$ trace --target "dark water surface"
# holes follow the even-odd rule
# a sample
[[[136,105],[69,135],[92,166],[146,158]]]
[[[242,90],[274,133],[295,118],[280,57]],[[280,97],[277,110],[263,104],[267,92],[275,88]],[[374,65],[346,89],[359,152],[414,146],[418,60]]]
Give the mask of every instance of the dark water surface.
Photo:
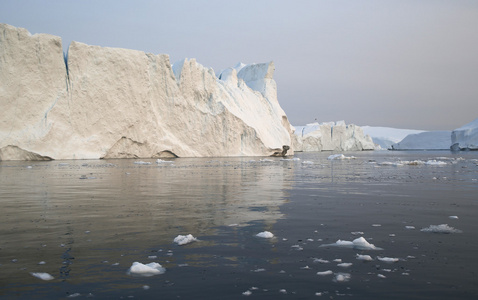
[[[329,153],[298,153],[295,160],[248,158],[177,159],[172,163],[158,163],[154,160],[141,160],[152,164],[139,164],[140,160],[113,160],[26,162],[0,162],[0,298],[45,299],[71,298],[203,299],[280,298],[305,299],[478,299],[478,242],[477,238],[478,174],[478,152],[379,152],[343,153],[356,159],[328,160]],[[126,273],[133,262],[149,263],[156,262],[166,268],[166,273],[149,277],[131,276]],[[333,244],[338,240],[351,241],[361,236],[382,250],[365,250],[321,245]],[[422,232],[423,227],[446,224],[462,232],[448,233]],[[180,246],[172,242],[176,235],[194,235],[199,241]],[[45,281],[30,274],[38,272],[50,274],[54,279]],[[261,231],[270,231],[276,236],[270,239],[255,237]],[[370,255],[374,260],[367,262],[356,259],[357,254]],[[430,163],[411,165],[396,162],[415,160]],[[383,262],[376,257],[397,258],[397,262]],[[316,275],[330,269],[330,275]]]

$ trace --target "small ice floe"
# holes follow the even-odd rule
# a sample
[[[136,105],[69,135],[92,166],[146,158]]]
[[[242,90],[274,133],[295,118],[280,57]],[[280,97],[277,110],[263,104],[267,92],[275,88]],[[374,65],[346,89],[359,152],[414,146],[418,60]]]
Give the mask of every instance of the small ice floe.
[[[268,159],[260,159],[259,162],[274,162],[274,160]]]
[[[37,264],[40,265],[44,265],[47,263],[45,261],[41,261]]]
[[[287,159],[282,158],[284,159],[281,159],[281,161],[300,161],[300,158],[299,158],[293,157],[295,158]]]
[[[458,216],[450,216],[447,218],[452,219],[459,219]]]
[[[309,266],[304,266],[306,267],[301,267],[300,269],[308,270],[311,269]]]
[[[382,274],[377,274],[377,277],[384,279],[386,278],[386,276]]]
[[[383,225],[379,224],[372,224],[372,227],[380,227]]]
[[[30,273],[31,275],[35,277],[46,281],[53,280],[54,278],[53,276],[47,273],[43,273],[39,272],[40,273],[32,273],[34,272]]]
[[[169,161],[160,159],[157,159],[156,162],[158,164],[170,164],[174,163],[173,161]]]
[[[317,275],[322,276],[332,275],[333,273],[334,272],[330,270],[326,270],[328,271],[317,272]]]
[[[339,263],[343,262],[342,261],[342,259],[335,259],[332,261]]]
[[[135,161],[134,164],[141,165],[151,165],[151,162],[137,161]]]
[[[354,231],[356,232],[351,232],[351,234],[355,236],[360,235],[364,235],[364,232],[358,231]]]
[[[70,294],[70,295],[66,297],[69,298],[73,298],[81,296],[81,294],[79,293],[72,293],[74,294]]]
[[[307,241],[309,242],[313,242],[314,240],[315,239],[308,238]]]
[[[143,287],[143,290],[149,290],[150,288],[151,287],[147,285],[143,285],[142,289]]]
[[[398,162],[404,165],[408,165],[413,166],[421,165],[425,164],[425,162],[420,160],[415,160],[413,161],[402,161]]]
[[[282,289],[278,291],[283,294],[287,294],[287,293],[286,289]]]
[[[353,265],[353,263],[344,263],[346,262],[337,264],[338,267],[347,268]]]
[[[431,160],[427,160],[429,161],[425,162],[426,165],[430,165],[439,166],[447,165],[447,163],[443,161]]]
[[[179,235],[173,240],[174,242],[175,243],[181,246],[182,245],[188,244],[193,242],[197,241],[197,238],[190,234],[186,235]]]
[[[137,276],[148,277],[165,273],[166,269],[162,267],[159,263],[154,262],[147,264],[143,264],[138,262],[134,262],[127,272],[128,275]]]
[[[314,263],[331,263],[329,262],[331,261],[327,260],[320,258],[319,259],[315,258],[313,260]]]
[[[366,255],[356,254],[356,258],[357,260],[368,261],[372,261],[373,259],[370,255]]]
[[[268,231],[263,231],[265,232],[261,232],[255,235],[257,236],[257,237],[269,239],[274,237],[274,235],[272,233]]]
[[[392,162],[384,161],[386,162],[377,163],[378,166],[392,166],[397,167],[404,166],[404,164],[400,162]]]
[[[399,258],[383,257],[377,257],[378,260],[384,262],[389,263],[393,263],[399,261]]]
[[[116,262],[111,265],[113,266],[118,266],[119,264],[119,262]]]
[[[249,296],[253,293],[249,290],[246,290],[246,291],[241,294],[245,296]]]
[[[148,259],[157,259],[157,256],[156,255],[155,255],[148,256]]]
[[[424,232],[439,233],[449,234],[450,233],[462,233],[462,231],[458,229],[456,229],[450,226],[447,225],[449,224],[441,224],[439,225],[430,225],[430,226],[426,228],[422,228],[420,231]]]
[[[331,246],[347,248],[351,248],[359,250],[384,250],[381,248],[377,247],[374,245],[367,242],[365,238],[361,237],[351,241],[347,241],[339,240],[335,243],[331,244],[324,244],[319,247],[331,247]]]
[[[350,280],[351,276],[349,273],[337,273],[335,277],[334,281],[339,282],[346,282]]]
[[[32,169],[34,167],[30,166],[25,167],[28,169]]]
[[[298,251],[302,251],[304,249],[299,245],[292,245],[291,248],[293,248]]]
[[[253,272],[257,272],[255,273],[260,272],[264,272],[267,270],[263,268],[257,268],[259,269],[251,270]]]
[[[354,159],[357,157],[351,156],[346,156],[343,154],[334,154],[332,155],[331,155],[326,159],[331,160],[341,160],[350,159]]]
[[[406,229],[411,230],[415,229],[415,226],[405,226]]]

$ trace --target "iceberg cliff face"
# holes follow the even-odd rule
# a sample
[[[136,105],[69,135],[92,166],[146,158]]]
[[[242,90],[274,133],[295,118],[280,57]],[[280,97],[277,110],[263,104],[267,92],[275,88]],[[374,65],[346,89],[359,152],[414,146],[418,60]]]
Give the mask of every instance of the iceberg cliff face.
[[[294,147],[295,151],[351,151],[374,150],[375,148],[373,141],[370,137],[365,135],[360,127],[353,124],[346,125],[344,121],[339,121],[339,122],[315,123],[308,124],[305,126],[295,126],[295,136]]]
[[[459,128],[452,131],[451,136],[451,140],[452,146],[450,147],[454,150],[478,150],[478,119],[475,120]]]
[[[192,59],[186,59],[171,66],[168,55],[155,55],[133,50],[92,46],[76,42],[70,45],[67,57],[63,56],[61,41],[59,37],[43,34],[30,35],[26,30],[0,23],[0,115],[0,160],[40,157],[58,159],[178,157],[227,156],[256,156],[271,155],[291,143],[292,128],[277,100],[277,88],[273,79],[274,63],[241,66],[239,73],[233,68],[225,70],[217,79],[212,69],[205,68]]]

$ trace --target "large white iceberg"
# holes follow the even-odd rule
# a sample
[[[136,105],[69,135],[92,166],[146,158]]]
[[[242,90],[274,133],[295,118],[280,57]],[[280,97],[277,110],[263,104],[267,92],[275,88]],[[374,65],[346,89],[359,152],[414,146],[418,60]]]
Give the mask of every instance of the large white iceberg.
[[[449,150],[451,143],[451,131],[427,131],[425,132],[417,133],[408,135],[401,141],[390,146],[391,150]]]
[[[451,136],[452,150],[478,150],[478,119],[475,120],[459,128],[452,131]]]
[[[241,65],[225,70],[217,78],[212,69],[205,68],[193,59],[185,59],[172,65],[167,54],[156,55],[134,50],[93,46],[77,42],[70,43],[67,55],[63,53],[61,38],[46,34],[31,35],[26,29],[0,24],[0,156],[0,160],[17,159],[155,158],[162,157],[247,156],[282,155],[291,145],[292,127],[277,100],[277,88],[273,76],[275,67],[272,62],[260,64]],[[286,154],[292,154],[292,149]]]
[[[295,126],[294,147],[294,151],[351,151],[374,150],[375,148],[373,141],[369,136],[365,135],[360,127],[353,124],[346,125],[344,121],[340,121],[336,122],[313,123],[302,126]]]

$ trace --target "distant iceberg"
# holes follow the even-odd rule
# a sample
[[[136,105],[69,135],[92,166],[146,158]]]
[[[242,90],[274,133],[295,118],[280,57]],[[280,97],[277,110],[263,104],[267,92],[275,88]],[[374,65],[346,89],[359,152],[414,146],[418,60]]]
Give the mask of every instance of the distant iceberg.
[[[428,131],[424,132],[418,133],[408,135],[401,141],[390,146],[390,149],[395,150],[449,150],[451,143],[451,131]]]
[[[475,120],[459,128],[452,131],[451,136],[452,150],[478,150],[478,119]]]

